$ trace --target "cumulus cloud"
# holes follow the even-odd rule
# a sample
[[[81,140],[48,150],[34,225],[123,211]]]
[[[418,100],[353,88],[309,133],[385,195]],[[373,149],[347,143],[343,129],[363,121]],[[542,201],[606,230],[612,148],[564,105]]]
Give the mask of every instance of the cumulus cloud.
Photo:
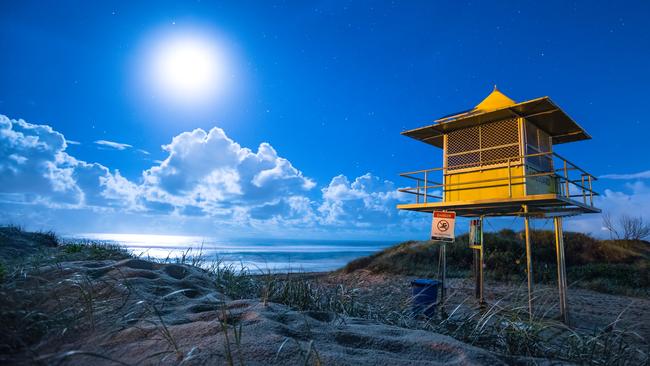
[[[63,135],[46,125],[38,125],[19,120],[11,120],[7,117],[0,115],[0,187],[4,196],[23,203],[41,203],[53,207],[88,205],[94,203],[103,204],[97,196],[100,178],[110,175],[108,169],[99,164],[91,164],[78,160],[66,153],[67,143]]]
[[[403,224],[403,218],[399,217],[400,213],[396,209],[396,205],[407,200],[406,194],[399,192],[393,182],[381,179],[368,173],[350,181],[345,175],[338,175],[331,180],[328,186],[322,189],[322,202],[318,208],[323,224],[343,226],[352,225],[359,227],[370,227],[375,226]],[[402,216],[410,216],[410,213],[401,213]]]
[[[395,206],[403,197],[393,183],[368,174],[350,180],[344,175],[335,176],[326,187],[316,191],[316,182],[305,175],[267,143],[260,144],[255,150],[242,146],[230,138],[219,127],[209,130],[197,129],[179,134],[161,148],[168,156],[142,172],[140,178],[128,179],[117,170],[112,170],[100,164],[79,160],[66,152],[67,142],[64,136],[47,125],[38,125],[0,115],[0,204],[21,204],[16,215],[33,215],[38,209],[28,210],[26,205],[44,205],[53,210],[65,210],[67,217],[86,216],[88,209],[100,218],[114,220],[107,227],[125,226],[118,217],[126,214],[132,222],[171,223],[216,225],[220,228],[252,228],[260,231],[308,229],[312,232],[331,230],[364,230],[371,232],[412,227],[422,224],[421,216],[398,213]],[[131,146],[98,139],[97,144],[119,149]],[[10,215],[0,215],[5,221]]]
[[[130,148],[134,147],[133,146],[129,144],[105,140],[98,140],[93,142],[101,147],[105,147],[117,150],[124,150]]]
[[[176,207],[190,206],[199,208],[207,214],[222,214],[226,212],[234,213],[236,209],[252,210],[274,205],[280,199],[286,199],[309,192],[315,185],[314,181],[306,177],[286,159],[279,156],[273,147],[267,143],[262,143],[255,152],[238,144],[228,137],[222,129],[214,128],[209,131],[198,129],[180,134],[172,139],[171,143],[162,147],[169,154],[164,161],[143,172],[142,191],[147,202],[169,204]]]

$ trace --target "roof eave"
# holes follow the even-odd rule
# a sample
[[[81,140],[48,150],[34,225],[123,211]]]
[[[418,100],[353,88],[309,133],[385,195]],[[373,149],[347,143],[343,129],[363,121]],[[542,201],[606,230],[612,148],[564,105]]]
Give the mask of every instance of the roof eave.
[[[545,129],[537,123],[533,117],[541,113],[561,113],[561,117],[575,127],[575,130],[566,134],[553,135],[554,143],[558,144],[563,143],[591,139],[590,135],[564,111],[547,96],[542,97],[496,109],[479,113],[464,113],[452,115],[438,120],[433,124],[402,132],[401,134],[438,147],[442,147],[442,142],[429,140],[439,140],[444,134],[452,131],[458,128],[470,127],[471,125],[483,123],[480,119],[481,116],[488,116],[501,114],[503,119],[503,114],[509,114],[513,117],[522,117],[527,118],[541,129]],[[543,111],[536,114],[523,115],[515,110],[518,108],[523,108],[529,105],[534,109],[534,104],[544,100],[552,107],[546,111]],[[423,137],[417,135],[428,134],[432,135]]]

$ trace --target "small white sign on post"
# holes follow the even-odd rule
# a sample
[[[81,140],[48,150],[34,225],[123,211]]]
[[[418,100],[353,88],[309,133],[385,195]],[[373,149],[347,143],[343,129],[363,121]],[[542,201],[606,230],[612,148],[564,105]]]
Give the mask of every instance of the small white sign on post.
[[[431,233],[431,239],[434,240],[453,242],[455,238],[455,233],[454,233],[456,213],[449,211],[433,211],[433,217]]]

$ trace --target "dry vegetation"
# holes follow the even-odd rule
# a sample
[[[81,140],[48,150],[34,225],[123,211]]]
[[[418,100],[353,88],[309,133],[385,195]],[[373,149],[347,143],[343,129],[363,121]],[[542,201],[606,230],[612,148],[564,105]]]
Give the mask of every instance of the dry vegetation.
[[[407,275],[430,275],[437,246],[431,243],[407,243],[354,262],[338,273],[317,275],[305,274],[251,274],[247,269],[221,265],[220,261],[206,262],[199,251],[156,263],[150,259],[135,258],[119,247],[90,242],[62,243],[53,233],[27,233],[16,227],[0,227],[0,250],[3,256],[0,272],[0,363],[33,364],[206,364],[248,365],[253,364],[407,364],[411,362],[509,363],[513,364],[565,362],[604,365],[648,363],[646,342],[612,313],[612,322],[587,332],[570,329],[540,313],[532,322],[516,300],[497,300],[484,310],[449,302],[437,316],[428,320],[412,316],[407,294],[386,291],[386,284],[408,281]],[[647,266],[647,243],[601,242],[579,234],[566,234],[570,270],[569,279],[584,275],[583,285],[611,292],[647,294],[647,269],[635,290],[627,283],[629,266]],[[514,232],[502,232],[486,239],[499,244],[488,255],[488,267],[509,264],[490,276],[515,282],[520,274],[520,237]],[[538,263],[552,263],[555,257],[541,244],[553,237],[539,231],[535,240],[541,245],[536,251]],[[464,251],[451,249],[449,262],[459,264],[451,271],[463,275],[471,258],[465,258]],[[622,266],[620,275],[604,277],[614,266]],[[438,334],[450,335],[468,346]],[[546,280],[544,271],[539,270],[539,280]],[[380,276],[384,282],[370,283]],[[596,286],[605,277],[607,282]]]

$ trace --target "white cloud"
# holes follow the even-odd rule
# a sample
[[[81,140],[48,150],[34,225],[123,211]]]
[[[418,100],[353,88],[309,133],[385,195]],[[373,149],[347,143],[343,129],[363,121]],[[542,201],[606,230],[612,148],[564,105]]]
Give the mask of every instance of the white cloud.
[[[604,179],[626,180],[645,179],[650,179],[650,170],[646,170],[641,172],[628,174],[608,174],[600,176],[599,178]]]
[[[288,199],[293,196],[305,194],[315,186],[314,181],[306,177],[287,160],[279,156],[269,143],[261,143],[256,152],[242,147],[227,136],[224,131],[218,128],[214,128],[207,132],[201,129],[182,133],[172,139],[171,143],[162,147],[168,153],[168,157],[160,163],[143,172],[142,190],[146,201],[155,204],[168,204],[177,208],[188,206],[199,208],[207,214],[235,213],[235,209],[247,211],[272,205],[280,199]]]
[[[0,114],[0,190],[4,197],[10,197],[14,202],[43,204],[49,207],[86,207],[91,206],[102,207],[109,204],[102,195],[100,181],[112,176],[108,169],[100,164],[77,160],[66,152],[67,143],[63,135],[46,125],[38,125],[19,120],[12,120]]]
[[[94,143],[103,147],[106,147],[118,150],[124,150],[130,148],[134,147],[133,146],[129,144],[105,140],[96,140],[98,141],[94,141]]]
[[[69,145],[81,145],[81,142],[76,141],[72,140],[66,139],[66,143]]]
[[[142,149],[137,149],[136,151],[145,155],[150,155],[150,152],[147,151]]]
[[[72,181],[72,165],[64,151],[66,144],[64,136],[47,126],[30,124],[22,120],[11,120],[4,116],[0,116],[0,185],[3,193],[13,194],[13,197],[23,201],[30,201],[41,200],[45,197],[56,197],[56,201],[70,203],[79,202],[79,191]]]
[[[626,183],[622,190],[605,189],[602,195],[595,198],[594,204],[604,212],[609,214],[615,219],[624,215],[635,217],[640,216],[650,222],[650,213],[647,211],[650,206],[650,186],[640,180],[630,183]],[[605,237],[609,234],[603,227],[602,216],[598,214],[589,214],[570,219],[572,231],[579,231],[588,233],[600,237]]]
[[[117,169],[114,174],[110,174],[100,177],[99,184],[102,188],[101,195],[111,202],[120,202],[125,206],[132,210],[139,211],[144,211],[140,198],[141,188],[136,184],[123,177]]]
[[[393,182],[386,180],[382,180],[368,173],[350,182],[346,176],[340,175],[333,178],[327,187],[322,189],[322,202],[318,208],[323,223],[329,225],[367,227],[375,226],[378,230],[381,226],[390,225],[397,225],[403,221],[396,208],[397,203],[406,201],[405,194],[398,191]],[[402,216],[411,216],[412,213],[403,213]]]

